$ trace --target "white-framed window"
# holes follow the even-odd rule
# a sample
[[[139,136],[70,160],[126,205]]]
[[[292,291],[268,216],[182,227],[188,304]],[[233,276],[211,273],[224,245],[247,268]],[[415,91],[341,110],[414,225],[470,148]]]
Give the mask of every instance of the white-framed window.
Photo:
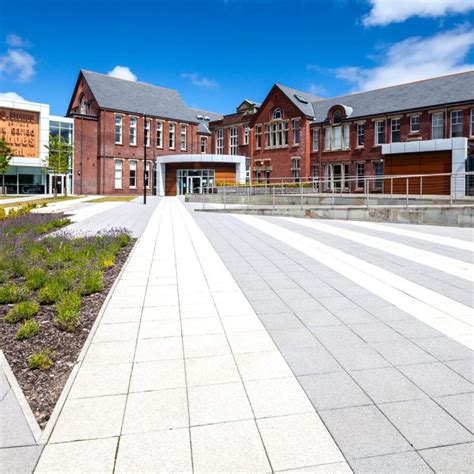
[[[272,116],[272,120],[281,120],[283,117],[282,110],[279,108],[277,108],[273,111]]]
[[[147,189],[150,189],[151,187],[151,183],[150,174],[151,166],[150,161],[147,160],[146,162],[145,177],[145,185]]]
[[[437,112],[432,114],[432,139],[443,139],[444,137],[444,112]]]
[[[130,117],[130,145],[135,146],[137,145],[137,118],[135,117]]]
[[[470,135],[473,136],[474,136],[474,109],[471,109],[470,114]]]
[[[80,103],[80,113],[82,114],[86,114],[87,110],[87,102],[85,97],[84,94],[81,98]]]
[[[261,125],[257,125],[255,128],[255,145],[256,149],[260,149],[262,146],[262,127]]]
[[[248,145],[249,141],[249,137],[250,129],[248,126],[245,126],[244,129],[243,141],[243,145]]]
[[[293,132],[293,145],[295,145],[299,144],[300,140],[300,119],[294,119],[292,120]]]
[[[122,144],[123,126],[123,119],[122,115],[115,115],[115,144]]]
[[[130,160],[129,165],[130,169],[129,178],[129,187],[132,189],[136,189],[137,179],[137,161],[135,160]]]
[[[145,122],[145,134],[144,138],[145,146],[148,147],[150,146],[150,135],[151,119],[146,119]]]
[[[288,121],[280,121],[269,123],[271,124],[266,124],[266,128],[265,132],[266,136],[266,148],[277,148],[284,147],[288,146]]]
[[[385,143],[385,122],[384,120],[380,120],[375,122],[375,144],[377,145]]]
[[[229,129],[230,137],[230,154],[233,155],[237,155],[238,153],[238,131],[237,127],[232,127]]]
[[[401,139],[400,126],[401,123],[399,118],[392,118],[391,121],[391,142],[393,143],[400,142]]]
[[[327,150],[331,150],[331,127],[326,127],[324,130],[325,140],[325,144],[324,149]]]
[[[300,158],[298,157],[293,157],[292,160],[292,173],[294,181],[295,182],[299,182],[300,180]]]
[[[222,129],[217,129],[216,134],[216,153],[219,154],[223,154],[224,152],[224,130]]]
[[[343,148],[345,149],[349,149],[350,147],[350,124],[344,124],[343,127]]]
[[[319,129],[313,129],[312,132],[312,151],[314,152],[319,150]]]
[[[410,117],[410,133],[419,133],[420,131],[420,116],[418,115],[413,115],[411,116]]]
[[[332,140],[331,149],[336,150],[338,150],[342,148],[342,127],[340,126],[334,126],[336,127],[332,127]]]
[[[365,124],[363,123],[358,123],[357,126],[357,147],[364,147],[365,143]]]
[[[181,138],[180,147],[181,151],[183,151],[187,150],[187,125],[182,124],[181,127],[181,131],[180,140]]]
[[[200,152],[205,154],[206,152],[207,154],[207,137],[201,137],[200,140]]]
[[[463,135],[463,112],[464,111],[461,110],[457,111],[451,111],[451,137],[462,137]]]
[[[176,124],[172,122],[170,123],[169,124],[169,148],[171,149],[175,149],[175,140]]]
[[[161,121],[156,121],[156,147],[159,148],[163,148],[163,122]]]
[[[357,180],[356,185],[357,183],[357,188],[364,188],[365,167],[365,163],[357,163],[356,166],[356,172]]]
[[[114,172],[114,185],[115,189],[122,189],[122,167],[123,163],[122,160],[116,159],[115,162],[114,167],[115,165]]]

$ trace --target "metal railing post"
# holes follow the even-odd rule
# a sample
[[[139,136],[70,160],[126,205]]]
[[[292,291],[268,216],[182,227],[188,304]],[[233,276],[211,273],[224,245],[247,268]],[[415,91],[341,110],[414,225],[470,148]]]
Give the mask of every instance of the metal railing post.
[[[423,185],[423,176],[420,176],[420,198],[422,197],[423,191],[422,193]]]
[[[409,203],[408,199],[409,185],[409,178],[406,178],[406,207],[408,207]]]
[[[391,182],[391,190],[390,195],[391,193],[391,198],[393,198],[393,178],[392,176],[390,180]]]
[[[249,209],[250,203],[250,186],[248,186],[247,201],[247,210]]]
[[[275,186],[272,186],[272,202],[273,210],[275,210]]]
[[[303,208],[303,189],[302,182],[300,182],[300,207],[302,211]]]
[[[368,178],[364,178],[364,191],[366,198],[366,206],[368,209],[370,205],[369,194],[369,183]]]
[[[226,200],[226,186],[224,186],[224,211],[226,208],[226,203],[227,205]]]

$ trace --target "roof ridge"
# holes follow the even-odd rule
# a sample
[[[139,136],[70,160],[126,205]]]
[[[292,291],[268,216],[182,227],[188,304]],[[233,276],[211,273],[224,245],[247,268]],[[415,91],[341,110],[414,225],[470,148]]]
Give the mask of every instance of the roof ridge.
[[[94,74],[121,81],[125,81],[130,83],[143,85],[146,86],[165,90],[177,92],[179,95],[179,91],[177,89],[166,87],[160,86],[153,84],[140,81],[134,81],[127,79],[119,78],[111,75],[85,69],[81,69],[81,72],[85,72]]]
[[[275,85],[281,88],[282,87],[284,87],[291,90],[301,94],[303,94],[320,99],[324,100],[326,98],[319,96],[316,95],[309,92],[302,91],[298,89],[279,83],[275,83]]]
[[[226,115],[218,112],[215,112],[205,109],[198,108],[194,107],[188,107],[190,110],[209,113],[223,116]]]
[[[341,95],[328,98],[322,98],[322,100],[332,100],[345,97],[352,97],[358,95],[367,94],[367,93],[396,88],[398,87],[402,87],[407,85],[414,84],[436,80],[447,77],[458,76],[460,75],[474,73],[474,70],[469,70],[467,71],[463,71],[461,72],[442,75],[432,77],[398,84],[391,85],[369,90],[356,92],[348,94]]]

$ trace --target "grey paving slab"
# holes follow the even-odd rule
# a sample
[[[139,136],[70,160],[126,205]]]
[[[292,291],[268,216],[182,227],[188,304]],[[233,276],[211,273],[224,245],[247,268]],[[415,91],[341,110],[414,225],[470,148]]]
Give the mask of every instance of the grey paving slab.
[[[391,402],[410,400],[424,398],[428,396],[406,377],[393,367],[356,371],[352,371],[351,375],[364,390],[377,404]]]
[[[417,450],[428,448],[473,441],[473,435],[463,427],[433,401],[429,399],[407,401],[379,405],[379,407],[390,420]]]
[[[374,405],[370,406],[355,407],[323,411],[319,414],[335,439],[336,439],[341,450],[348,460],[353,459],[369,457],[408,451],[412,450],[411,446],[406,440],[393,426],[381,412]]]
[[[377,318],[369,312],[361,308],[356,306],[348,308],[334,308],[330,310],[338,319],[346,324],[350,325],[355,324],[370,323],[374,323],[378,322]]]
[[[1,368],[0,369],[0,401],[3,400],[6,395],[10,389],[10,386],[6,377]]]
[[[404,320],[392,321],[386,322],[389,326],[402,335],[409,339],[430,338],[436,337],[443,336],[443,334],[431,327],[424,323],[413,318]]]
[[[291,329],[287,329],[269,330],[270,335],[280,350],[285,347],[297,348],[306,347],[314,347],[318,345],[318,344],[314,336],[307,328],[303,327],[304,328]]]
[[[349,324],[350,328],[366,342],[368,343],[372,343],[388,341],[398,341],[405,339],[399,334],[384,323],[376,321],[378,322],[365,323],[353,324]]]
[[[368,405],[373,403],[361,389],[346,372],[331,373],[302,376],[298,378],[306,393],[317,410],[323,410]]]
[[[371,347],[377,351],[386,359],[394,365],[417,364],[426,363],[436,361],[433,357],[413,343],[407,340],[398,340],[396,341],[387,341],[371,344]]]
[[[351,467],[356,474],[392,473],[404,474],[411,473],[415,474],[422,473],[433,473],[432,469],[427,464],[420,455],[412,451],[413,452],[408,452],[371,457],[363,459],[350,460]]]
[[[325,326],[340,325],[343,323],[337,318],[329,311],[325,309],[314,311],[294,311],[294,314],[308,327],[316,327]]]
[[[461,359],[470,359],[474,366],[474,352],[468,348],[446,336],[442,335],[441,337],[433,337],[420,339],[415,341],[416,344],[437,359],[443,361],[449,361]]]
[[[343,370],[342,366],[335,359],[321,344],[317,343],[317,345],[306,347],[281,347],[280,349],[288,364],[296,376],[305,375],[335,372]]]
[[[435,399],[437,403],[441,405],[449,414],[472,433],[474,432],[474,393],[467,393],[469,394],[452,395],[443,397],[439,397]]]
[[[419,387],[432,397],[465,393],[474,391],[474,385],[463,378],[446,366],[438,362],[430,364],[424,364],[405,366],[400,366],[399,369],[411,380]]]
[[[457,474],[466,474],[474,472],[474,443],[467,443],[453,446],[449,446],[423,450],[419,451],[419,453],[436,473]]]
[[[0,449],[0,471],[4,474],[16,474],[33,472],[34,468],[41,453],[42,446],[23,446],[25,447],[5,448]]]
[[[256,313],[260,314],[269,313],[285,313],[289,311],[289,307],[279,300],[275,299],[271,299],[269,300],[261,300],[251,301],[251,304]]]
[[[470,359],[460,360],[448,361],[444,364],[448,366],[453,370],[460,375],[469,381],[474,384],[474,362]]]
[[[21,408],[14,394],[13,390],[9,390],[0,403],[0,448],[21,446],[32,445],[36,444],[34,437],[24,416]]]
[[[304,329],[304,324],[296,317],[294,313],[288,313],[259,313],[259,317],[263,324],[268,330],[289,329]]]

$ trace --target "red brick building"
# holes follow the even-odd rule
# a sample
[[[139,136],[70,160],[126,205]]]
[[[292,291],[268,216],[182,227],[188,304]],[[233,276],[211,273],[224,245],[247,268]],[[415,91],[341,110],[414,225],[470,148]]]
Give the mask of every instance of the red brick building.
[[[252,120],[252,146],[251,150],[252,176],[256,181],[307,180],[313,178],[321,182],[321,190],[340,189],[347,191],[362,191],[364,176],[400,175],[462,172],[471,166],[474,149],[474,71],[447,76],[329,99],[314,96],[277,84],[273,86]],[[381,183],[374,180],[371,186],[382,191]],[[444,190],[449,189],[449,185],[440,185]],[[438,189],[430,189],[434,194]]]
[[[245,181],[245,156],[220,153],[217,157],[212,152],[212,133],[208,123],[223,118],[219,114],[188,108],[177,91],[142,83],[124,80],[88,71],[80,71],[68,109],[68,115],[74,118],[75,125],[74,176],[75,192],[81,194],[141,194],[145,183],[149,191],[160,195],[190,192],[201,192],[203,188],[216,185],[220,181]],[[146,172],[144,168],[146,154]]]

